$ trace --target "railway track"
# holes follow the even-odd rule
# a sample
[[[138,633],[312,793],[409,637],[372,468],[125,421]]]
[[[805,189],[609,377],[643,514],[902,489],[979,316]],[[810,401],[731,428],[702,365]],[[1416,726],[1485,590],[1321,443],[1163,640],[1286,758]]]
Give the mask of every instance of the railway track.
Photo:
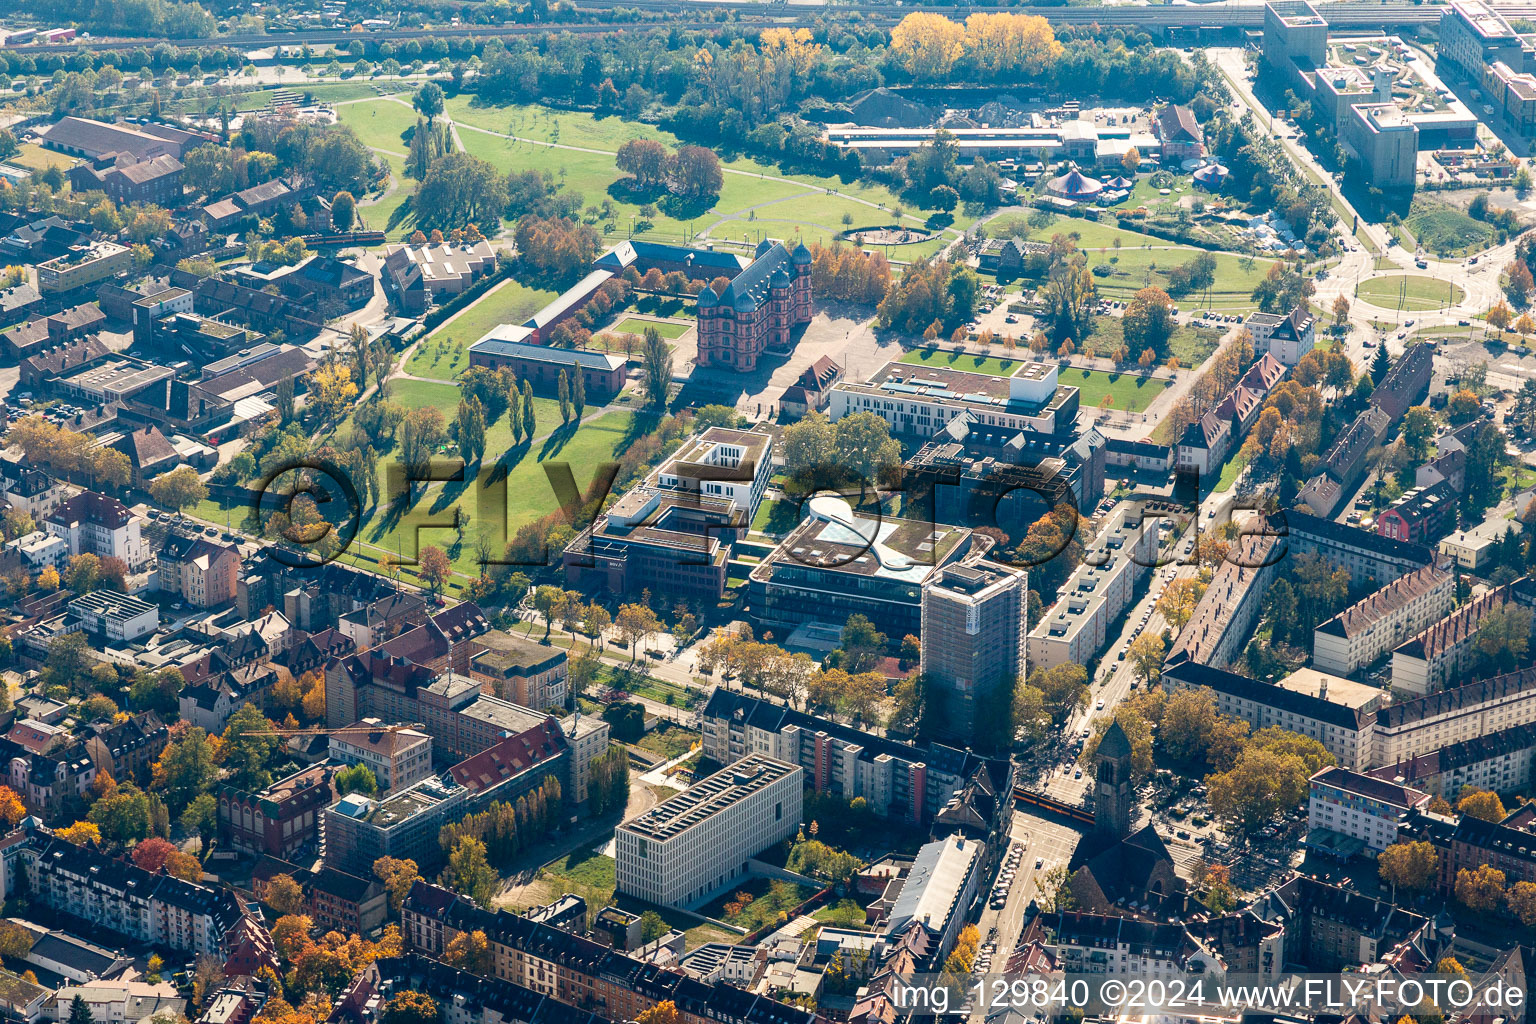
[[[876,22],[894,22],[913,12],[933,12],[960,19],[972,13],[1001,11],[1041,16],[1058,25],[1098,25],[1155,28],[1260,28],[1263,22],[1263,5],[1251,3],[1217,3],[1174,6],[1028,6],[968,5],[944,6],[873,3],[825,4],[765,3],[754,0],[628,0],[620,6],[640,11],[673,14],[724,10],[738,15],[732,25],[749,27],[808,26],[828,16],[857,14]],[[202,39],[171,40],[154,38],[93,39],[62,44],[29,44],[0,51],[23,53],[74,52],[84,45],[97,49],[117,49],[166,43],[181,48],[216,46],[247,48],[280,45],[332,45],[358,40],[391,41],[422,38],[517,37],[555,31],[595,34],[663,26],[652,22],[622,23],[566,22],[529,25],[476,25],[383,29],[355,32],[344,29],[319,29],[294,32],[247,33]],[[1329,24],[1349,29],[1389,28],[1437,23],[1444,8],[1440,5],[1356,0],[1316,5]],[[1495,9],[1511,18],[1536,18],[1536,4],[1499,5]],[[691,30],[718,27],[719,21],[666,22],[664,27]],[[612,10],[615,5],[577,0],[577,7],[590,11]]]

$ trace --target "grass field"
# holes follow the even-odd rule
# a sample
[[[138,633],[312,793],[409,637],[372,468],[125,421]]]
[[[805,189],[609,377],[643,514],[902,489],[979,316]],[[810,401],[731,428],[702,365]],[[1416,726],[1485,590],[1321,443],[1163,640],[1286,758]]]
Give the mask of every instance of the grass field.
[[[866,916],[864,908],[852,899],[845,898],[836,903],[824,906],[813,912],[812,916],[818,921],[836,927],[862,929],[866,927]]]
[[[654,328],[664,340],[675,340],[683,336],[694,325],[674,322],[659,322],[632,317],[626,317],[613,326],[605,328],[599,333],[614,334],[631,334],[642,336],[648,328]]]
[[[1359,287],[1358,298],[1381,308],[1409,311],[1429,310],[1460,302],[1464,296],[1463,290],[1453,283],[1421,275],[1394,275],[1365,281]]]
[[[1032,227],[1029,222],[1031,214],[1012,213],[1001,215],[985,223],[988,237],[1004,239],[1014,237],[1028,240],[1047,241],[1056,234],[1077,234],[1079,246],[1085,248],[1113,248],[1115,240],[1119,239],[1122,248],[1133,248],[1146,245],[1167,246],[1171,244],[1167,240],[1121,228],[1117,225],[1049,213],[1049,221],[1041,217],[1041,227]]]
[[[503,170],[533,170],[549,173],[564,188],[581,194],[584,207],[610,202],[614,212],[612,231],[602,220],[596,226],[612,240],[634,236],[674,241],[707,229],[713,239],[756,243],[762,236],[827,241],[845,229],[841,219],[847,213],[857,227],[893,223],[895,207],[906,207],[905,224],[916,226],[934,211],[913,208],[884,187],[797,174],[787,180],[777,169],[745,158],[727,162],[724,188],[716,202],[688,207],[664,202],[648,228],[642,228],[639,213],[642,203],[614,186],[623,177],[612,156],[626,140],[642,138],[678,146],[676,137],[652,125],[527,105],[478,105],[470,94],[449,98],[446,112],[457,123],[464,149]],[[344,105],[342,116],[370,146],[387,153],[405,153],[403,133],[415,123],[414,111],[391,98]],[[911,259],[929,255],[943,244],[942,238],[927,242],[884,248],[892,259]],[[409,225],[409,209],[402,196],[387,213],[395,216],[388,229],[392,234]],[[952,227],[963,231],[974,218],[957,213]]]
[[[1111,268],[1108,276],[1094,275],[1095,287],[1100,294],[1124,301],[1145,286],[1152,285],[1166,289],[1168,285],[1168,272],[1198,256],[1202,250],[1183,247],[1159,249],[1139,249],[1089,252],[1089,266],[1107,266]],[[1268,272],[1273,261],[1216,253],[1215,281],[1209,292],[1202,291],[1174,298],[1181,308],[1208,308],[1235,311],[1255,309],[1252,293]]]
[[[635,745],[670,760],[687,752],[700,742],[700,734],[696,731],[665,723],[660,725],[654,730],[645,734]]]
[[[1062,370],[1059,375],[1059,384],[1080,388],[1080,403],[1083,408],[1100,408],[1107,396],[1110,408],[1125,412],[1138,412],[1144,410],[1167,386],[1166,380],[1129,373],[1114,373],[1070,367]]]
[[[1494,240],[1495,232],[1491,226],[1475,219],[1462,210],[1444,204],[1417,198],[1413,204],[1413,210],[1404,223],[1409,231],[1423,248],[1441,257],[1458,256],[1484,248]]]
[[[926,348],[907,352],[899,361],[903,363],[925,366],[941,367],[990,376],[1010,376],[1029,361],[1025,359],[1010,359],[967,353],[960,350]]]
[[[605,412],[579,425],[562,425],[556,400],[535,397],[535,441],[514,446],[508,418],[504,414],[487,428],[485,470],[498,463],[507,469],[505,489],[496,488],[483,496],[472,477],[474,466],[466,473],[466,481],[417,484],[414,503],[404,514],[395,516],[382,504],[367,511],[356,539],[378,553],[399,551],[409,559],[426,543],[444,547],[458,572],[477,576],[476,539],[483,535],[497,551],[518,528],[558,508],[558,501],[541,463],[550,460],[570,463],[577,487],[586,488],[600,463],[613,459],[633,441],[633,433],[649,428],[652,418],[622,410]],[[390,399],[408,408],[436,406],[451,423],[463,392],[454,384],[399,379],[390,384]],[[469,515],[469,523],[461,539],[450,526],[455,506]],[[486,518],[503,496],[506,509],[505,532]],[[387,494],[388,481],[381,481],[380,493]],[[390,461],[387,457],[380,462],[380,474]]]
[[[783,535],[788,533],[799,523],[801,507],[799,503],[786,499],[774,499],[761,502],[751,525],[751,529],[774,535]]]
[[[475,302],[438,327],[433,333],[421,342],[404,369],[409,374],[443,380],[452,380],[467,367],[467,349],[495,326],[510,323],[521,323],[556,297],[555,291],[531,287],[510,279],[497,285]]]
[[[1218,347],[1223,332],[1218,329],[1181,324],[1170,338],[1168,345],[1169,352],[1177,357],[1181,366],[1187,368],[1198,366]],[[1107,357],[1123,343],[1122,320],[1112,316],[1099,316],[1094,318],[1094,332],[1079,346],[1079,350]]]
[[[76,162],[72,157],[49,150],[32,143],[25,143],[20,146],[18,153],[6,162],[16,166],[36,171],[41,171],[55,165],[66,170]]]
[[[571,893],[585,898],[589,907],[600,908],[611,904],[616,886],[616,863],[613,858],[582,851],[565,856],[540,868],[535,879],[539,886],[552,900],[564,893]]]

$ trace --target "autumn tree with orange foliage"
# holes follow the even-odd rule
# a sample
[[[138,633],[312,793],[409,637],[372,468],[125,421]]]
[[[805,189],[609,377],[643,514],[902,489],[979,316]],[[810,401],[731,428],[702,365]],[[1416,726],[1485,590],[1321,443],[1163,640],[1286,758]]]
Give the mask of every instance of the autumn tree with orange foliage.
[[[0,785],[0,819],[5,822],[7,826],[14,827],[27,813],[27,808],[19,795],[9,787]]]
[[[809,248],[812,254],[812,288],[816,296],[869,305],[878,304],[884,297],[891,283],[891,270],[885,256],[878,251],[867,253],[858,248],[843,245],[825,246],[816,243]]]

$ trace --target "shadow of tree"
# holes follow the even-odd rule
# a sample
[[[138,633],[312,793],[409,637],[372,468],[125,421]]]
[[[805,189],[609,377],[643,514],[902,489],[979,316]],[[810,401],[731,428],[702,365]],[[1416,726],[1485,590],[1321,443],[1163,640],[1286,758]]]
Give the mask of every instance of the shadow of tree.
[[[566,446],[578,431],[580,424],[576,420],[562,425],[548,435],[544,441],[537,459],[541,463],[556,454]]]

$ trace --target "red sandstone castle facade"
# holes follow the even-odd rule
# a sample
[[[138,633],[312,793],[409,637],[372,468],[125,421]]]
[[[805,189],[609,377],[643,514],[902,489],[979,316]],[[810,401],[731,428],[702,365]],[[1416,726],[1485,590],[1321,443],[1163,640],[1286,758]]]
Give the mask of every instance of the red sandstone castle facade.
[[[754,262],[735,277],[720,296],[708,287],[697,298],[698,366],[722,366],[742,373],[756,370],[758,358],[766,351],[788,353],[792,330],[811,321],[811,252],[801,243],[792,253],[781,243],[765,241],[758,246]]]

